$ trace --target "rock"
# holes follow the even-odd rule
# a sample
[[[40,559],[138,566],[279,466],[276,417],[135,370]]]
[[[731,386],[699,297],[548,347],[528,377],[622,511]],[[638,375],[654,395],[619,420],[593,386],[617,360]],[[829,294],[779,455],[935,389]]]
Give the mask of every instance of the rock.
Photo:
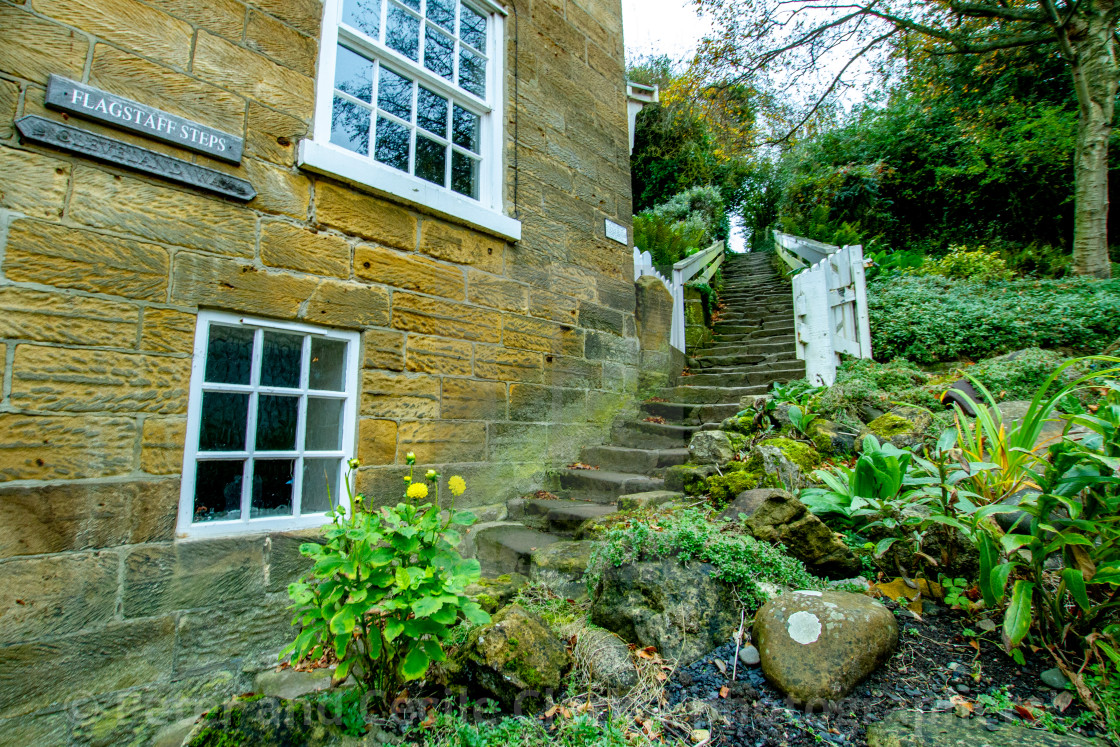
[[[499,611],[489,624],[472,631],[460,655],[462,664],[457,677],[506,706],[531,712],[539,709],[545,698],[560,690],[564,676],[572,667],[572,659],[566,647],[541,619],[517,605],[510,605]]]
[[[752,409],[763,406],[772,399],[772,395],[766,394],[761,395],[747,394],[740,397],[739,405],[743,410]]]
[[[751,410],[741,417],[737,415],[726,418],[720,424],[719,429],[729,433],[734,433],[742,435],[749,435],[752,431],[755,413]]]
[[[873,435],[881,442],[889,442],[898,448],[907,448],[921,443],[933,424],[932,415],[925,409],[906,405],[902,405],[892,409],[887,413],[871,421],[860,433],[859,439],[860,443],[866,435]]]
[[[790,554],[803,562],[809,570],[815,574],[836,579],[848,578],[859,574],[860,563],[850,548],[801,502],[784,490],[771,489],[745,491],[721,513],[719,517],[736,520],[740,514],[746,515],[745,528],[758,540],[784,545]]]
[[[466,588],[465,594],[473,599],[481,605],[483,609],[492,614],[510,602],[520,589],[530,580],[521,574],[513,573],[499,576],[495,578],[481,578],[475,583]]]
[[[539,582],[551,589],[563,598],[581,601],[587,598],[586,584],[582,580],[590,559],[591,551],[596,542],[586,541],[562,541],[553,543],[532,553],[530,575],[533,581]]]
[[[735,454],[735,450],[727,433],[719,430],[700,431],[693,434],[689,446],[689,462],[697,464],[712,464],[721,465],[731,461]]]
[[[812,441],[817,450],[823,453],[834,454],[847,453],[853,451],[855,444],[855,435],[842,430],[840,425],[835,422],[818,418],[812,421],[809,426],[806,434]]]
[[[1063,674],[1059,668],[1055,667],[1044,671],[1040,673],[1040,679],[1044,684],[1053,689],[1060,690],[1065,690],[1069,684],[1068,678]]]
[[[711,734],[709,730],[701,729],[695,729],[690,732],[690,739],[695,744],[704,743],[711,739]]]
[[[962,412],[969,417],[976,417],[976,412],[968,400],[978,404],[984,404],[984,399],[969,380],[961,379],[952,383],[946,391],[941,395],[940,400],[947,408],[957,405],[961,408]]]
[[[707,479],[711,476],[717,474],[716,466],[708,465],[684,464],[671,466],[666,470],[664,478],[664,486],[666,490],[679,492],[692,496],[702,495],[707,492]]]
[[[670,559],[654,562],[642,562],[607,568],[594,594],[590,615],[593,624],[618,634],[625,641],[644,647],[653,646],[667,659],[678,659],[681,666],[690,664],[731,639],[740,623],[734,591],[712,576],[715,569],[710,565],[695,562],[683,563]]]
[[[254,678],[254,692],[267,696],[273,696],[288,699],[293,699],[310,693],[324,690],[330,687],[333,669],[329,668],[318,669],[308,672],[302,672],[290,668],[277,671],[272,670],[260,673]]]
[[[612,632],[593,627],[585,627],[579,632],[574,649],[574,654],[578,667],[585,667],[591,680],[605,687],[614,695],[624,695],[638,684],[638,676],[627,643]]]
[[[268,745],[276,747],[357,747],[361,745],[380,745],[402,742],[402,738],[377,729],[363,738],[348,737],[340,731],[337,718],[322,706],[301,700],[292,700],[275,697],[250,696],[231,700],[211,710],[198,721],[182,743],[186,747],[226,747],[232,745]]]
[[[833,591],[793,591],[768,602],[757,612],[751,637],[760,652],[762,671],[768,681],[800,704],[811,705],[837,701],[847,696],[862,679],[874,671],[890,657],[898,642],[898,626],[892,613],[876,601],[864,595]]]
[[[618,500],[618,511],[628,511],[656,507],[677,501],[684,497],[683,493],[665,490],[629,494],[620,496]]]
[[[740,649],[739,654],[739,659],[744,665],[751,666],[757,666],[760,662],[760,655],[758,649],[753,645],[749,645]]]
[[[1016,725],[1002,725],[994,728],[983,718],[965,719],[959,718],[952,713],[923,713],[911,710],[900,710],[889,713],[882,721],[867,725],[867,747],[1103,747],[1102,743],[1069,733],[1062,735]]]
[[[792,426],[792,421],[789,415],[789,412],[794,403],[782,402],[776,404],[770,412],[771,418],[777,425],[779,429],[788,426]]]
[[[743,470],[734,470],[727,469],[723,475],[716,475],[708,478],[708,490],[713,505],[717,508],[725,507],[740,494],[766,485],[775,486],[778,481],[760,471],[750,472]],[[743,464],[735,462],[727,467]]]
[[[772,438],[760,442],[752,448],[745,464],[748,471],[759,471],[778,480],[786,489],[797,490],[806,485],[808,476],[818,467],[821,461],[820,454],[810,445],[787,438]]]

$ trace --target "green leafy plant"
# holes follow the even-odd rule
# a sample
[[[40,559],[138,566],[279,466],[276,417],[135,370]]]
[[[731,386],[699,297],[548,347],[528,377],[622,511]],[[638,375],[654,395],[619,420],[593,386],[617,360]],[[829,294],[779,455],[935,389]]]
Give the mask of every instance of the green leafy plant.
[[[793,427],[802,434],[808,435],[808,430],[814,421],[818,419],[818,415],[810,411],[807,406],[795,405],[789,408],[788,414]]]
[[[988,251],[987,247],[982,245],[973,250],[962,246],[951,246],[948,254],[936,261],[927,261],[916,271],[922,274],[938,275],[952,279],[985,282],[1012,280],[1014,275],[998,252]]]
[[[443,645],[461,619],[478,625],[489,621],[489,615],[463,591],[481,575],[478,560],[464,560],[456,550],[461,538],[453,526],[469,526],[477,520],[470,512],[454,510],[454,501],[445,519],[438,506],[439,474],[430,469],[423,480],[408,479],[407,502],[374,510],[361,494],[354,496],[350,487],[351,473],[359,464],[352,459],[345,479],[351,507],[340,506],[330,513],[331,523],[323,529],[323,542],[301,544],[300,553],[314,561],[313,569],[288,589],[296,615],[292,623],[302,629],[281,655],[291,654],[294,659],[317,659],[329,648],[339,660],[333,678],[338,683],[353,675],[365,689],[373,691],[385,707],[408,681],[424,678],[432,662],[445,660]],[[456,497],[466,488],[462,478],[456,476],[449,479],[449,488]],[[429,482],[436,502],[417,504],[429,496]],[[409,468],[415,464],[415,456],[408,454]]]
[[[939,581],[943,595],[944,602],[951,608],[955,607],[967,612],[972,608],[973,602],[966,594],[972,586],[966,578],[952,578],[941,574]]]

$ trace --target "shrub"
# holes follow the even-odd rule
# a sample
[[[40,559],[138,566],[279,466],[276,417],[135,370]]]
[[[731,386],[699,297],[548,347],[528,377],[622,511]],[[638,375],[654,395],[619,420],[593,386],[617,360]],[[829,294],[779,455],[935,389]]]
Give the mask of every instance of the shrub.
[[[1011,355],[994,358],[981,362],[964,370],[967,375],[982,384],[995,395],[997,400],[1021,400],[1031,398],[1047,378],[1063,364],[1065,358],[1057,352],[1042,350],[1038,348],[1030,348]]]
[[[928,386],[928,376],[907,360],[897,359],[887,363],[879,363],[866,359],[848,359],[839,367],[834,385],[821,393],[813,403],[815,410],[825,418],[833,420],[848,420],[859,417],[861,409],[869,407],[885,411],[900,403],[914,405],[932,409],[941,407],[932,388]]]
[[[938,260],[925,262],[917,272],[924,275],[937,275],[957,280],[970,280],[980,282],[1005,281],[1011,280],[1014,275],[998,252],[990,252],[982,245],[970,251],[967,246],[950,246],[950,252]]]
[[[868,300],[871,320],[872,348],[877,360],[890,360],[900,356],[919,363],[981,358],[1027,347],[1068,348],[1078,352],[1099,352],[1120,336],[1120,280],[1075,279],[1040,281],[1032,280],[980,283],[931,276],[882,279],[869,284]]]
[[[634,245],[641,251],[649,251],[655,265],[661,266],[672,264],[697,251],[706,248],[715,241],[728,239],[729,231],[729,220],[723,200],[718,191],[712,187],[696,187],[676,195],[651,209],[643,210],[634,217]]]

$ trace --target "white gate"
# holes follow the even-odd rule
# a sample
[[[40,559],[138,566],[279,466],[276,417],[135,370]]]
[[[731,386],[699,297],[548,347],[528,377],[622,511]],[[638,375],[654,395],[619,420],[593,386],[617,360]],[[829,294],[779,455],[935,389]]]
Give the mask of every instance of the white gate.
[[[806,377],[812,384],[829,386],[834,384],[840,353],[860,358],[872,358],[872,353],[862,246],[835,247],[776,232],[775,239],[781,257],[793,267],[803,267],[793,278],[793,290],[797,356],[806,362]]]

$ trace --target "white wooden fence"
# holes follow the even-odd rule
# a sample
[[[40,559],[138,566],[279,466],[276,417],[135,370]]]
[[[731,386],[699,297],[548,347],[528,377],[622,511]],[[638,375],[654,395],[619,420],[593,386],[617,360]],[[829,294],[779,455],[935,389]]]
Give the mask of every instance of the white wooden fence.
[[[707,283],[724,262],[725,248],[723,242],[717,242],[706,250],[690,256],[673,265],[672,281],[667,280],[655,269],[649,252],[639,252],[638,248],[633,249],[635,281],[645,275],[656,277],[666,286],[673,300],[673,311],[670,344],[682,353],[686,353],[685,332],[685,310],[684,287],[688,282]]]
[[[829,386],[834,384],[840,353],[862,358],[871,358],[872,353],[862,246],[832,246],[775,231],[776,250],[786,263],[800,271],[793,277],[793,288],[797,357],[806,362],[806,377],[812,384]]]

